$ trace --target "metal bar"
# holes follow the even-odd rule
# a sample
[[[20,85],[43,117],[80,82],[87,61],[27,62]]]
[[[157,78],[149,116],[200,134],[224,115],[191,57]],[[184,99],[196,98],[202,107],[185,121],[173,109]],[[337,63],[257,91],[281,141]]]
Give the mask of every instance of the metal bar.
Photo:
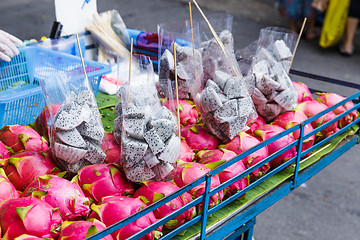
[[[207,173],[206,176],[206,181],[204,197],[203,205],[202,209],[203,209],[201,216],[202,214],[201,225],[201,232],[200,239],[203,240],[204,240],[206,235],[206,231],[208,212],[209,201],[210,195],[209,195],[211,183],[211,174]]]
[[[292,69],[290,70],[290,74],[298,75],[298,76],[310,78],[315,79],[317,80],[331,83],[344,86],[353,88],[358,89],[360,89],[360,85],[359,84],[351,83],[344,81],[318,75],[304,72]]]
[[[283,183],[279,186],[275,188],[270,192],[266,193],[257,200],[250,205],[240,211],[241,212],[236,213],[225,222],[222,224],[216,227],[216,229],[208,233],[207,240],[215,240],[222,239],[228,235],[227,233],[232,232],[236,230],[239,224],[243,224],[255,217],[260,213],[278,201],[292,191],[292,181],[288,181]],[[332,152],[313,164],[299,172],[297,184],[295,187],[297,187],[303,183],[316,174],[351,148],[355,145],[359,137],[360,136],[353,137],[345,143],[338,147]]]
[[[243,240],[246,238],[242,238],[242,236],[241,235],[246,232],[250,229],[254,227],[256,220],[256,218],[255,217],[237,229],[232,233],[227,236],[226,237],[224,240]]]
[[[293,186],[291,187],[295,188],[295,187],[297,180],[299,168],[300,162],[302,156],[301,152],[302,153],[303,138],[304,132],[304,123],[301,123],[300,126],[300,132],[298,148],[297,147],[296,163],[294,172],[294,176],[292,182],[293,180]]]

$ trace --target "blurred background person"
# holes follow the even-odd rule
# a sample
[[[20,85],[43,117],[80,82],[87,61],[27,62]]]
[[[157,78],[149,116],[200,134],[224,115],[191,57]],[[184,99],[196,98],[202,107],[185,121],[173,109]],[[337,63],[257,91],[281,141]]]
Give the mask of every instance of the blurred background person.
[[[353,54],[354,50],[354,39],[358,25],[360,16],[360,0],[351,0],[348,17],[347,20],[346,24],[344,41],[342,45],[341,44],[339,50],[342,55],[346,56],[350,56]]]
[[[281,16],[287,19],[289,24],[289,30],[299,33],[299,27],[298,22],[303,21],[306,16],[307,19],[305,37],[305,39],[311,40],[316,38],[320,35],[315,31],[316,15],[316,10],[312,6],[313,0],[277,0],[278,9]]]

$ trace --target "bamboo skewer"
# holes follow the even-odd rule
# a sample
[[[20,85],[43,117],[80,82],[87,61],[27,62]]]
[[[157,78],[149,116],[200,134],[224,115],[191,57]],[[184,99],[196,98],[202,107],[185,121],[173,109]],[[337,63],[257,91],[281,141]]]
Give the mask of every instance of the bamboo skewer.
[[[128,104],[130,100],[130,89],[131,75],[132,63],[133,47],[133,38],[131,38],[130,49],[129,65],[129,71],[128,86],[127,101],[127,105],[126,105],[127,107],[125,108],[128,108]]]
[[[86,71],[86,70],[83,57],[80,45],[78,34],[76,34],[77,44],[78,45],[79,53],[81,60],[84,73],[85,77],[85,78],[87,81],[87,82],[89,81],[88,78]]]
[[[192,15],[191,2],[189,2],[189,9],[190,25],[191,29],[192,45],[193,52],[194,64],[194,74],[195,82],[197,78],[196,71],[196,61],[195,50],[194,35],[193,28]]]
[[[177,76],[176,59],[176,49],[175,44],[173,44],[174,60],[174,68],[175,82],[176,100],[177,119],[178,123],[178,134],[180,140],[181,138],[180,119],[179,104],[178,84]]]
[[[214,29],[209,21],[205,15],[196,1],[197,0],[192,0],[195,5],[206,22],[211,32],[221,49],[224,53],[226,58],[231,62],[231,65],[232,69],[237,77],[240,79],[242,79],[242,75],[237,68],[226,50],[225,47],[216,33]]]
[[[294,49],[290,63],[289,70],[290,71],[294,58],[295,54],[301,38],[303,32],[307,19],[308,18],[304,18],[304,19],[299,35]]]

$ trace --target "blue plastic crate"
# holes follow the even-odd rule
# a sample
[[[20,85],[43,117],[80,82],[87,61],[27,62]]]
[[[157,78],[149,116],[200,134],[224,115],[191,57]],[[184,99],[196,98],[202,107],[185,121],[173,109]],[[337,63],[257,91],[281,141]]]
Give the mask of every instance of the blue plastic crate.
[[[37,117],[40,113],[45,105],[45,100],[38,80],[55,78],[56,75],[63,74],[73,77],[84,78],[83,70],[80,58],[75,56],[53,50],[37,47],[24,47],[19,49],[20,53],[9,62],[0,61],[0,127],[13,124],[20,124],[25,125],[34,122]],[[95,61],[85,60],[86,71],[94,92],[96,96],[102,75],[111,72],[110,66]]]

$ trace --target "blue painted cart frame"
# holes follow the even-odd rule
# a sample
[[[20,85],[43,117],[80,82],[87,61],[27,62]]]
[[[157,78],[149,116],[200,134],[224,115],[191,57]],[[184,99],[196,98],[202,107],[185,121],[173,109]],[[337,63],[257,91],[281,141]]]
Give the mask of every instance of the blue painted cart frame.
[[[302,123],[291,128],[265,141],[225,163],[188,185],[183,187],[171,195],[165,197],[131,216],[116,223],[88,238],[92,240],[99,239],[115,231],[141,217],[173,199],[181,195],[199,184],[206,183],[205,192],[199,197],[139,232],[128,239],[138,239],[162,225],[188,209],[204,201],[202,213],[174,230],[161,237],[164,240],[170,239],[196,223],[201,222],[200,232],[191,239],[238,239],[241,235],[243,239],[248,240],[252,238],[253,230],[255,223],[256,216],[299,186],[305,182],[358,143],[360,135],[356,134],[342,141],[334,150],[306,168],[299,171],[300,162],[302,157],[314,150],[323,146],[337,136],[345,132],[360,122],[359,118],[329,137],[318,142],[313,146],[307,150],[301,151],[303,141],[347,115],[351,112],[360,108],[360,91],[359,91],[341,102],[310,118]],[[300,129],[300,137],[292,143],[249,168],[245,171],[229,180],[210,190],[211,177],[248,155],[277,140],[284,136],[293,132]],[[207,227],[208,216],[214,213],[235,200],[267,179],[293,164],[295,165],[293,176],[274,188],[248,203],[243,206],[224,219],[212,225]],[[297,155],[277,168],[269,172],[261,178],[253,182],[244,189],[224,200],[219,204],[209,209],[208,206],[210,196],[211,196],[247,175],[256,169],[262,166],[277,156],[294,147],[295,145],[297,149]],[[354,101],[355,106],[335,118],[312,131],[304,135],[304,126],[349,101]],[[296,75],[330,83],[333,83],[353,88],[360,90],[360,85],[293,70],[289,73]]]

